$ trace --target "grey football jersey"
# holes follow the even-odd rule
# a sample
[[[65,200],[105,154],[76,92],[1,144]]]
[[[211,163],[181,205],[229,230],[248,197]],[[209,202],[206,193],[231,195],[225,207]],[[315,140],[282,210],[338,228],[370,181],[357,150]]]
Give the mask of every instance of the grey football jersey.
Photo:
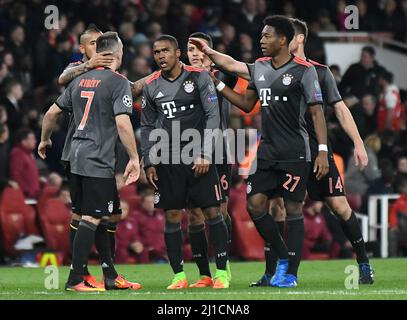
[[[309,138],[306,128],[305,113],[308,106],[322,103],[322,97],[315,66],[301,59],[293,56],[290,61],[278,68],[274,67],[270,57],[259,58],[254,64],[247,64],[251,79],[248,85],[248,89],[256,90],[261,102],[262,128],[262,139],[257,152],[258,159],[278,161],[311,161]]]
[[[307,61],[314,65],[316,69],[324,101],[323,108],[325,113],[327,105],[333,105],[337,102],[341,101],[342,98],[337,87],[336,82],[333,75],[328,66],[319,63],[308,59]],[[312,159],[315,159],[318,154],[318,142],[313,123],[312,118],[308,111],[305,116],[307,124],[307,130],[309,134],[310,139],[310,143],[311,153]],[[328,156],[333,157],[331,145],[328,140]]]
[[[110,178],[114,177],[114,172],[116,160],[115,152],[118,133],[114,117],[123,114],[132,115],[132,98],[131,91],[128,80],[119,74],[109,69],[97,68],[82,75],[74,79],[65,90],[61,96],[57,99],[56,103],[61,109],[69,112],[73,112],[74,116],[75,131],[72,140],[69,158],[72,173],[89,177]]]
[[[73,113],[70,113],[68,127],[64,145],[61,157],[61,160],[67,162],[69,161],[69,153],[71,149],[71,144],[73,135],[75,131],[75,125]],[[64,71],[73,67],[75,67],[84,62],[82,61],[78,61],[76,62],[70,63],[65,69]]]
[[[209,141],[205,129],[219,129],[220,119],[218,101],[215,87],[207,71],[189,66],[183,65],[181,74],[174,80],[169,80],[162,76],[160,71],[154,73],[151,77],[147,79],[143,90],[141,124],[141,144],[142,154],[144,158],[144,166],[147,167],[155,163],[158,159],[151,159],[150,149],[155,145],[156,141],[151,139],[150,135],[154,129],[162,129],[166,131],[170,140],[168,144],[168,149],[162,152],[167,152],[171,155],[169,160],[172,164],[172,155],[180,155],[182,150],[187,144],[192,150],[194,146],[200,150],[200,154],[209,159],[212,157],[213,147],[208,149]],[[179,122],[179,132],[181,137],[185,130],[190,129],[195,129],[199,132],[201,139],[200,144],[195,146],[196,138],[192,143],[192,139],[181,141],[174,136],[173,131],[173,126],[174,122]]]

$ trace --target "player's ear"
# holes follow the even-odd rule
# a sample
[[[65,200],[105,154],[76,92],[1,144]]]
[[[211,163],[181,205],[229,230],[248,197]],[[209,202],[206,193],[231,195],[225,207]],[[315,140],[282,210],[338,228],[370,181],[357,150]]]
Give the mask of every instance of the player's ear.
[[[181,50],[180,49],[176,49],[176,54],[177,58],[180,58],[181,54]]]
[[[85,48],[83,44],[80,44],[79,47],[79,49],[82,55],[83,54],[84,56],[85,52]]]
[[[305,37],[304,34],[298,34],[297,37],[297,42],[303,44],[304,44]]]

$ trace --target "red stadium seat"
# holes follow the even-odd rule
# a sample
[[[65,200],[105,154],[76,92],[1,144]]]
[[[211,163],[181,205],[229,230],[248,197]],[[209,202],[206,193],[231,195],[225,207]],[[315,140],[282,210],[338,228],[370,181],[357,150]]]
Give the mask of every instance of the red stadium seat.
[[[48,199],[45,205],[43,210],[40,214],[40,219],[41,225],[48,248],[63,253],[65,262],[69,254],[70,250],[69,237],[69,226],[71,218],[71,211],[66,206],[62,200],[58,199]]]
[[[230,210],[232,216],[233,226],[233,241],[235,253],[246,260],[264,260],[264,241],[258,233],[246,209],[246,203],[245,184],[241,190],[233,190],[230,197],[231,201]]]
[[[6,188],[3,192],[0,199],[0,223],[6,250],[10,255],[14,256],[18,253],[14,249],[14,245],[18,237],[21,235],[39,234],[35,221],[35,210],[31,207],[25,204],[22,191],[18,189]]]
[[[125,186],[121,188],[119,192],[120,196],[121,199],[125,200],[132,197],[137,196],[135,185],[136,184],[130,184],[132,185]]]
[[[38,212],[42,212],[44,209],[44,207],[48,199],[57,197],[58,196],[59,188],[54,186],[47,186],[49,185],[45,186],[41,193],[41,194],[38,199],[37,206],[37,208]]]

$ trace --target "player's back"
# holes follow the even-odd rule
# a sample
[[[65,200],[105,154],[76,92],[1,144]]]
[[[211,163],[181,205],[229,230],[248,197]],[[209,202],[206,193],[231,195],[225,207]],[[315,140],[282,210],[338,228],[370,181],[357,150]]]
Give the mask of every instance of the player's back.
[[[115,158],[115,149],[118,133],[114,117],[122,113],[130,115],[132,111],[132,100],[128,80],[124,77],[116,73],[109,69],[97,68],[78,77],[70,84],[71,90],[72,105],[76,130],[73,136],[72,145],[72,151],[70,155],[71,167],[72,172],[81,175],[95,177],[112,177],[114,174]]]

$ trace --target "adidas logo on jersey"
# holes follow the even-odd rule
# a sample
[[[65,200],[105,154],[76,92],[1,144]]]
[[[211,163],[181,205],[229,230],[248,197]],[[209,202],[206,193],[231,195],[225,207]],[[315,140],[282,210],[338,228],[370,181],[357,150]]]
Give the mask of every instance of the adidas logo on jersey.
[[[258,80],[259,81],[265,81],[265,79],[264,75],[261,75]]]
[[[159,92],[156,97],[157,98],[159,98],[164,97],[163,93],[160,91]]]

